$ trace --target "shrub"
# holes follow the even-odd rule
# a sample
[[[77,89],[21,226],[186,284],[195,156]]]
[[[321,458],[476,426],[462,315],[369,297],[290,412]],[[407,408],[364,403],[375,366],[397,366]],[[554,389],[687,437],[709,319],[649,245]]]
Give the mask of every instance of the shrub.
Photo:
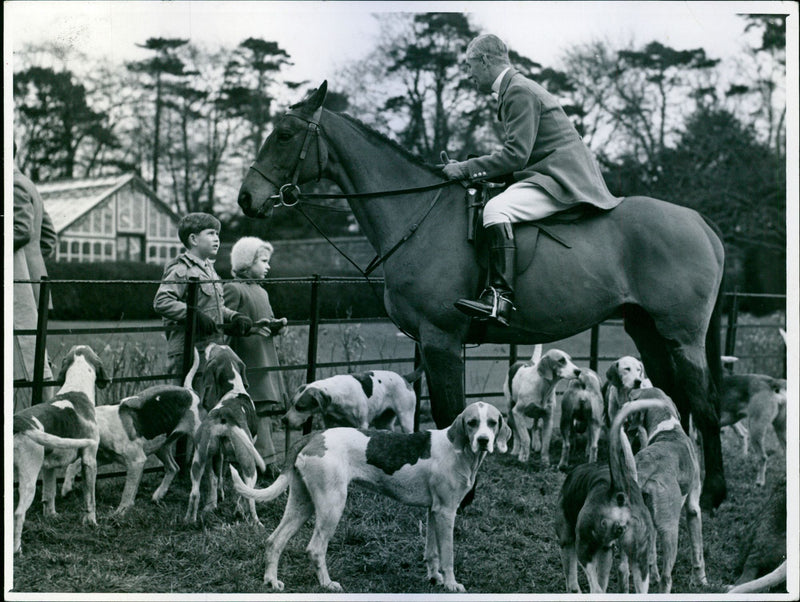
[[[53,284],[52,289],[53,310],[51,314],[53,319],[66,320],[98,320],[151,319],[157,317],[152,307],[153,299],[163,272],[163,265],[124,261],[120,262],[81,263],[69,262],[47,262],[48,274],[51,280],[112,280],[145,281],[121,284],[117,283],[73,282]]]

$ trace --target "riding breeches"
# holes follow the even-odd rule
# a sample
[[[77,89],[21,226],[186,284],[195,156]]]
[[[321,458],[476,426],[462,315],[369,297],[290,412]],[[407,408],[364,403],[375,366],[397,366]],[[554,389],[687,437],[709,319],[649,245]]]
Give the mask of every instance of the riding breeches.
[[[569,208],[570,206],[557,201],[538,185],[527,182],[516,182],[486,203],[483,214],[483,225],[486,227],[500,223],[514,223],[539,220]]]

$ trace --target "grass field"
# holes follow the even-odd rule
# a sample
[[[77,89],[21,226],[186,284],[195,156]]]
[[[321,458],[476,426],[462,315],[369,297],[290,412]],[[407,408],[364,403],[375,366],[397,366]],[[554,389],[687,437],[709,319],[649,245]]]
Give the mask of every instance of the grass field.
[[[235,516],[233,494],[227,495],[216,512],[204,514],[196,526],[183,523],[190,488],[186,475],[177,478],[163,502],[155,506],[149,498],[160,480],[159,472],[144,476],[135,507],[121,519],[110,516],[121,495],[121,478],[99,479],[97,491],[98,527],[80,523],[82,502],[76,494],[57,500],[58,517],[42,517],[39,494],[30,509],[23,534],[23,552],[13,560],[13,591],[43,593],[195,593],[210,596],[222,593],[270,593],[262,583],[264,541],[281,518],[286,496],[258,507],[263,527],[252,525]],[[538,454],[525,466],[507,455],[489,456],[480,471],[476,501],[457,516],[455,529],[456,577],[472,593],[543,594],[565,592],[558,545],[553,528],[553,514],[563,474],[538,464]],[[440,594],[444,590],[426,583],[423,559],[425,512],[353,487],[345,514],[329,547],[328,563],[332,578],[341,582],[347,593],[399,593]],[[703,589],[689,584],[690,562],[687,532],[682,522],[673,593],[720,592],[736,579],[739,556],[748,528],[768,496],[770,486],[786,468],[786,459],[774,440],[770,443],[775,453],[767,472],[767,490],[754,487],[755,461],[741,459],[739,440],[727,431],[722,435],[729,499],[715,512],[703,514],[704,547],[709,586]],[[380,365],[401,372],[410,369],[410,363],[390,363],[389,358],[413,357],[413,344],[388,324],[326,325],[320,333],[319,362],[382,358]],[[288,593],[321,593],[304,549],[312,532],[309,522],[287,548],[278,571]],[[141,340],[125,340],[119,336],[94,343],[110,361],[120,346],[138,350],[151,374],[159,373],[163,341],[151,335]],[[466,379],[469,393],[492,393],[500,390],[507,360],[469,361]],[[636,352],[619,327],[602,327],[600,355],[613,357]],[[285,342],[283,357],[305,362],[305,330],[297,326]],[[588,333],[554,345],[579,358],[588,356]],[[71,335],[48,346],[55,359],[74,342],[86,342],[85,337]],[[466,351],[468,357],[503,355],[508,347],[488,345]],[[582,461],[583,448],[573,448],[573,464]],[[320,368],[318,377],[347,369]],[[550,456],[559,458],[560,443],[554,441]],[[519,358],[530,356],[531,348],[519,347]],[[286,375],[301,382],[305,371]],[[617,591],[613,572],[609,591]],[[487,397],[502,407],[502,398]],[[260,478],[261,487],[269,483],[268,477]],[[599,365],[602,375],[608,363]]]

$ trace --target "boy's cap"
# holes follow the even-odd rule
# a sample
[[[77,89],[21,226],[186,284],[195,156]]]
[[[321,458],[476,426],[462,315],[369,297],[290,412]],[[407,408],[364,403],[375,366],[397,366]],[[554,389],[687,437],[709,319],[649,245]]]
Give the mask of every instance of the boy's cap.
[[[212,215],[205,213],[197,212],[188,214],[181,219],[178,225],[178,232],[179,238],[184,245],[188,248],[188,239],[190,234],[196,234],[208,229],[213,229],[219,233],[221,226],[220,221]]]
[[[256,237],[243,237],[236,242],[232,248],[230,257],[231,263],[231,270],[234,275],[239,275],[248,269],[255,261],[259,252],[264,248],[270,257],[273,251],[273,246],[268,242]]]

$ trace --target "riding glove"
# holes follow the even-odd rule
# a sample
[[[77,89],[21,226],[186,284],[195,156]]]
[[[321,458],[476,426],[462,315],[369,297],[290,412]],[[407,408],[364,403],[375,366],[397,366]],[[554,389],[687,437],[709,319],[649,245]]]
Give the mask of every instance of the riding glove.
[[[205,313],[199,311],[195,314],[196,322],[196,334],[203,336],[209,335],[215,333],[217,329],[217,326],[214,320]]]
[[[223,331],[230,336],[245,336],[249,333],[253,326],[253,322],[249,317],[242,313],[236,313],[232,318],[230,323],[226,323],[223,327]]]

